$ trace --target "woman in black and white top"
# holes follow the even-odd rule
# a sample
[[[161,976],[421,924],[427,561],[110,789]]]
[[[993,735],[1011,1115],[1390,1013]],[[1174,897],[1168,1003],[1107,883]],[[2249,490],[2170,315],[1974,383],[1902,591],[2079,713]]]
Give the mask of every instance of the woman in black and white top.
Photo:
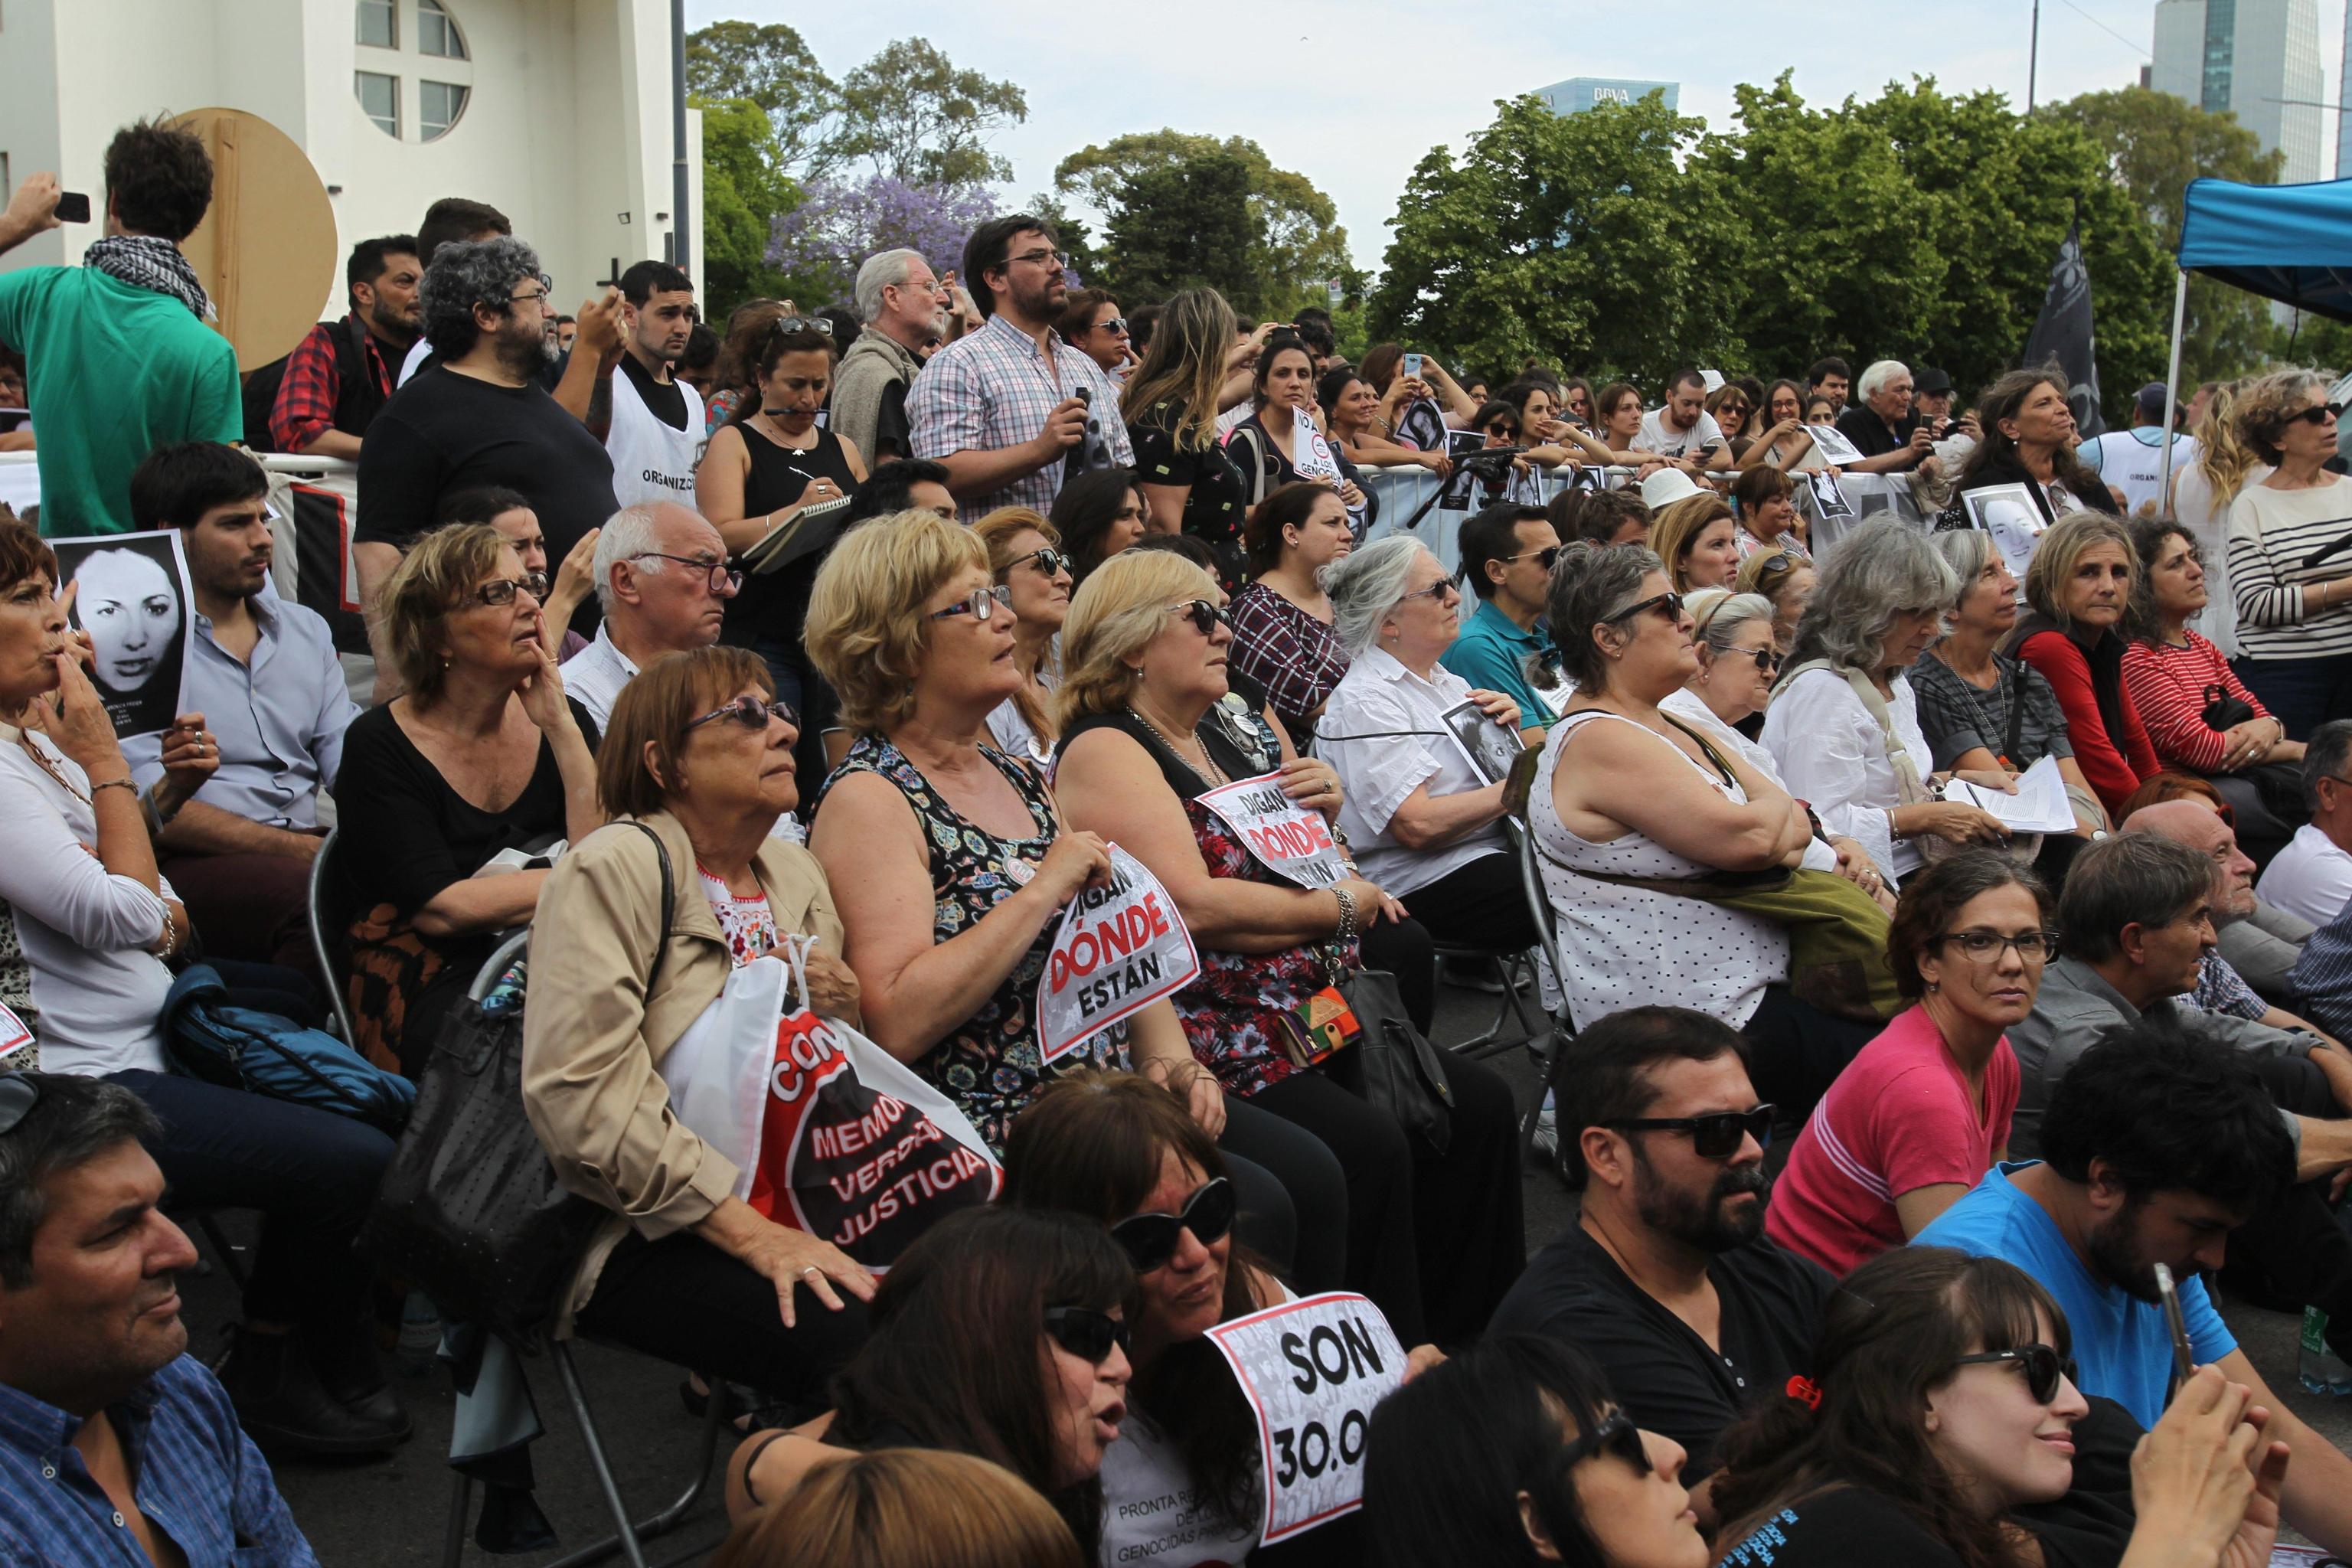
[[[2263,377],[2246,390],[2239,404],[2239,432],[2263,461],[2276,465],[2267,478],[2241,490],[2230,509],[2225,531],[2228,567],[2238,612],[2239,676],[2295,741],[2305,739],[2321,722],[2352,715],[2352,552],[2311,564],[2310,557],[2347,536],[2352,485],[2323,466],[2337,450],[2337,409],[2326,402],[2326,384],[2311,372],[2289,371]]]

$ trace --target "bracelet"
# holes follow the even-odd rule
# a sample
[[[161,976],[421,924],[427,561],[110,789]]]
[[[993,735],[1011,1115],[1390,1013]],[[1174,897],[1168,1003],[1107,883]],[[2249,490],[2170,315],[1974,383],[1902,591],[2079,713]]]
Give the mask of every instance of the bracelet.
[[[119,787],[137,792],[135,783],[129,775],[123,777],[92,784],[90,787],[93,802],[97,793],[104,789]]]
[[[1333,938],[1333,942],[1343,943],[1354,939],[1358,933],[1357,911],[1353,895],[1345,889],[1336,887],[1332,889],[1339,903],[1339,918]]]

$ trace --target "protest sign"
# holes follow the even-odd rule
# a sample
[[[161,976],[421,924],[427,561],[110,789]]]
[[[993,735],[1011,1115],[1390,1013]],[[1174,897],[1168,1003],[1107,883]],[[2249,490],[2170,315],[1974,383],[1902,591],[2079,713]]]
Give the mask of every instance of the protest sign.
[[[1327,889],[1351,876],[1321,814],[1300,806],[1283,793],[1281,773],[1274,772],[1234,782],[1198,796],[1199,802],[1225,823],[1264,865],[1285,878],[1310,889]]]
[[[0,1070],[25,1066],[23,1062],[14,1060],[33,1043],[33,1035],[15,1012],[5,1005],[0,1005]]]
[[[1191,982],[1201,972],[1196,949],[1170,896],[1147,868],[1112,843],[1108,847],[1112,874],[1108,886],[1084,888],[1067,907],[1040,978],[1035,1005],[1042,1062],[1050,1065],[1097,1033]]]
[[[1232,1368],[1260,1431],[1266,1502],[1261,1541],[1269,1546],[1361,1506],[1363,1461],[1370,1415],[1380,1400],[1402,1384],[1405,1352],[1379,1309],[1361,1295],[1328,1291],[1217,1324],[1207,1334]]]
[[[90,673],[120,740],[167,731],[180,710],[182,679],[194,633],[194,605],[182,534],[175,530],[53,540],[59,576],[77,589],[72,616],[76,627],[89,634],[95,659]]]
[[[1466,700],[1447,710],[1443,716],[1444,726],[1465,759],[1487,784],[1500,783],[1507,777],[1518,754],[1526,748],[1519,733],[1488,716],[1475,701]]]

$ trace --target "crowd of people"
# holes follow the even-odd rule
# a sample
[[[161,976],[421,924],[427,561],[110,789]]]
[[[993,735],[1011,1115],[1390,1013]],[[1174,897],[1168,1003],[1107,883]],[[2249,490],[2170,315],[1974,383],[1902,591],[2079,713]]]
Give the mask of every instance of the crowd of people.
[[[1146,307],[1073,285],[1046,221],[990,219],[954,258],[892,249],[863,262],[847,312],[760,300],[706,328],[689,273],[648,259],[572,314],[502,214],[455,197],[349,257],[349,312],[241,384],[179,245],[210,204],[211,166],[194,137],[142,124],[109,149],[106,234],[78,267],[0,273],[0,341],[23,354],[41,516],[0,522],[0,1020],[27,1037],[0,1077],[0,1552],[27,1563],[312,1563],[263,1457],[382,1453],[414,1430],[378,1355],[401,1289],[356,1242],[400,1131],[184,1069],[184,971],[292,1026],[346,1028],[354,1069],[418,1081],[491,981],[521,997],[520,1110],[560,1184],[596,1211],[547,1325],[676,1363],[746,1432],[728,1468],[728,1566],[977,1563],[1862,1563],[2186,1568],[2262,1562],[2282,1526],[2352,1554],[2352,1462],[2287,1408],[2221,1320],[2215,1281],[2352,1351],[2352,1237],[2335,1214],[2352,1147],[2352,600],[2324,384],[2293,371],[2208,389],[2185,431],[2081,441],[2056,373],[2011,372],[1965,407],[1940,371],[1822,358],[1800,381],[1679,372],[1653,390],[1525,365],[1496,387],[1394,342],[1344,359],[1325,312],[1250,323],[1208,288]],[[1259,1547],[1265,1459],[1213,1328],[1331,1289],[1368,1297],[1411,1355],[1365,1437],[1361,1511]],[[716,1024],[745,1010],[775,1100],[818,1052],[989,1179],[970,1202],[936,1174],[873,1227],[812,1224],[773,1129],[697,1121]],[[99,614],[49,541],[173,531],[189,569],[193,648],[169,727],[120,740],[93,668]],[[326,622],[276,592],[270,479],[245,447],[357,463],[352,554],[374,663],[370,703],[352,700]],[[1527,955],[1555,1013],[1539,1107],[1454,1052],[1434,1111],[1364,1058],[1436,1026],[1439,974]],[[1091,1035],[1060,1039],[1040,997],[1066,910],[1150,879],[1198,967]],[[225,1362],[190,1356],[173,1279],[196,1258],[172,1210],[258,1209],[262,1227]],[[1853,472],[1901,477],[1937,521],[1866,521],[1817,549],[1798,493],[1829,473],[1827,426]],[[1423,468],[1468,501],[1452,561],[1390,518],[1365,469]],[[1574,1223],[1528,1258],[1521,1172],[1528,1142],[1580,1194]],[[0,216],[0,251],[54,222],[54,181],[33,175]],[[2024,554],[1967,501],[1993,485],[2025,490]],[[1313,875],[1236,816],[1295,826]],[[2063,826],[2016,814],[2050,774]],[[2169,438],[2173,490],[2141,472]]]

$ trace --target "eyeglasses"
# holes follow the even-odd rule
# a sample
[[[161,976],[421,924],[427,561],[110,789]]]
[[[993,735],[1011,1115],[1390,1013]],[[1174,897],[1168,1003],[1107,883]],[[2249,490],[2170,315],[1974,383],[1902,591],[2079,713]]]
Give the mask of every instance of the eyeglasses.
[[[1645,1473],[1652,1468],[1637,1425],[1621,1409],[1611,1412],[1589,1431],[1560,1448],[1559,1461],[1563,1468],[1572,1468],[1589,1457],[1606,1452]]]
[[[812,331],[827,337],[833,336],[833,324],[830,320],[821,317],[781,317],[772,323],[769,332],[771,338],[805,331]]]
[[[1527,552],[1502,558],[1506,564],[1531,557],[1538,561],[1540,568],[1547,572],[1552,569],[1563,547],[1558,544],[1542,548],[1533,552]]]
[[[543,601],[549,591],[549,577],[543,573],[528,573],[520,579],[495,579],[478,585],[467,597],[472,601],[485,606],[497,607],[511,605],[519,591],[529,593],[536,600]]]
[[[2032,1396],[2038,1404],[2050,1405],[2056,1399],[2062,1375],[2071,1381],[2076,1374],[2074,1362],[2063,1360],[2056,1350],[2047,1344],[2035,1343],[2007,1350],[1966,1355],[1957,1359],[1956,1366],[2018,1362],[2023,1367]]]
[[[1602,617],[1602,624],[1612,624],[1632,618],[1654,608],[1662,609],[1669,621],[1678,623],[1684,612],[1684,599],[1678,593],[1669,592],[1640,601],[1615,613]]]
[[[2317,426],[2337,418],[2343,414],[2346,405],[2333,403],[2328,403],[2304,409],[2289,417],[2289,422],[2303,422]]]
[[[1460,590],[1452,578],[1445,578],[1425,589],[1410,592],[1401,596],[1400,604],[1419,598],[1428,598],[1442,606],[1458,598]]]
[[[1042,266],[1049,270],[1058,270],[1063,267],[1066,258],[1058,251],[1048,248],[1008,257],[1006,265],[1015,262],[1024,262]]]
[[[541,286],[538,293],[527,293],[512,294],[508,297],[509,302],[521,302],[545,300],[552,292],[552,279],[551,276],[543,273],[526,274],[527,279],[535,280]]]
[[[1764,1102],[1746,1111],[1712,1112],[1692,1117],[1635,1119],[1604,1123],[1619,1131],[1689,1132],[1695,1152],[1704,1159],[1725,1159],[1738,1152],[1745,1137],[1753,1137],[1761,1147],[1769,1147],[1776,1106]]]
[[[1049,579],[1058,575],[1067,569],[1070,563],[1068,557],[1054,547],[1043,547],[1007,563],[1006,570],[1034,562],[1036,569]]]
[[[1727,414],[1738,416],[1743,416],[1750,411],[1750,405],[1738,401],[1727,400],[1718,405],[1716,411],[1718,416]]]
[[[1013,609],[1011,590],[1002,584],[976,590],[965,598],[929,616],[929,619],[939,621],[968,614],[982,624],[989,621],[999,605],[1010,613]]]
[[[706,557],[684,557],[646,551],[625,559],[631,560],[656,559],[676,563],[704,570],[708,575],[708,588],[712,595],[719,595],[723,590],[730,595],[740,590],[744,576],[740,572],[729,570],[723,558],[715,560]]]
[[[1107,1360],[1114,1347],[1124,1350],[1130,1344],[1130,1331],[1126,1321],[1093,1309],[1071,1306],[1047,1308],[1043,1314],[1044,1331],[1066,1351],[1097,1366]]]
[[[801,719],[793,705],[781,700],[763,702],[755,696],[746,693],[725,706],[695,718],[685,726],[687,732],[716,721],[730,719],[748,729],[764,731],[771,719],[779,719],[798,730]]]
[[[1783,660],[1776,648],[1769,647],[1748,649],[1738,648],[1723,650],[1719,657],[1727,658],[1752,658],[1759,672],[1769,674],[1777,673]]]
[[[1124,1249],[1138,1274],[1147,1274],[1167,1264],[1180,1245],[1180,1232],[1188,1229],[1203,1247],[1213,1246],[1228,1233],[1237,1214],[1237,1198],[1227,1178],[1216,1177],[1192,1192],[1181,1213],[1150,1212],[1136,1214],[1110,1227],[1112,1238]]]
[[[2014,946],[2021,961],[2027,963],[2043,963],[2056,955],[2059,941],[2056,931],[2037,931],[2005,936],[1991,931],[1971,930],[1943,934],[1937,941],[1956,945],[1969,960],[1979,964],[1995,963],[2003,950]]]
[[[1172,604],[1169,607],[1171,612],[1182,614],[1202,637],[1211,636],[1217,626],[1223,625],[1231,629],[1231,623],[1223,611],[1213,603],[1204,599],[1193,599]]]
[[[31,1074],[20,1071],[0,1072],[0,1137],[12,1132],[38,1103],[41,1092],[39,1082]]]

